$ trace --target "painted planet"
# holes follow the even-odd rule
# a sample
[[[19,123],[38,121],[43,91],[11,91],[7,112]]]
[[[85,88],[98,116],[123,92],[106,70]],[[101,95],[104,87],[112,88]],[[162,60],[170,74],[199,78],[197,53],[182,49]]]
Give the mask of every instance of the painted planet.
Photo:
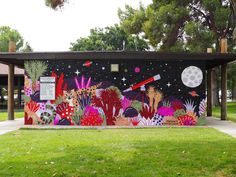
[[[190,66],[186,68],[185,68],[182,73],[181,78],[184,85],[188,87],[193,88],[197,87],[202,84],[203,78],[203,73],[200,68],[199,68],[195,66]]]
[[[140,69],[141,71],[140,67],[135,67],[134,71],[136,72],[134,73],[140,73]]]
[[[83,62],[83,66],[88,67],[90,67],[91,66],[93,62],[88,60],[84,63]]]

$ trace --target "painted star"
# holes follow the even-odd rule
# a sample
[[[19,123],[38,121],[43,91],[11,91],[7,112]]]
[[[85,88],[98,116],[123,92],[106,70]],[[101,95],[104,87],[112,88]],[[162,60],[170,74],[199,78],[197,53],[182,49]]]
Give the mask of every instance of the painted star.
[[[105,70],[105,67],[102,67],[102,70]]]
[[[124,83],[126,80],[126,78],[124,77],[121,79]]]
[[[169,82],[166,84],[169,88],[171,86],[170,82]]]
[[[77,68],[77,71],[74,73],[78,76],[80,73]]]

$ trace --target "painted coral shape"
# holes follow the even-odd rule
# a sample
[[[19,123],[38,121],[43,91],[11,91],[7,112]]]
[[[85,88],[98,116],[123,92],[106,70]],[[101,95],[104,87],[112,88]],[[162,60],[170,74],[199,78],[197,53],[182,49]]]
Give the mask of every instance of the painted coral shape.
[[[152,119],[154,115],[155,111],[154,109],[150,109],[152,108],[147,105],[143,105],[142,110],[140,110],[140,114],[143,118],[148,119]]]
[[[95,96],[94,98],[93,96],[93,101],[94,106],[102,108],[106,118],[107,125],[115,125],[114,120],[115,122],[115,117],[119,116],[120,112],[120,109],[122,109],[121,99],[121,95],[117,87],[109,87],[109,88],[102,90],[100,94],[100,97]]]

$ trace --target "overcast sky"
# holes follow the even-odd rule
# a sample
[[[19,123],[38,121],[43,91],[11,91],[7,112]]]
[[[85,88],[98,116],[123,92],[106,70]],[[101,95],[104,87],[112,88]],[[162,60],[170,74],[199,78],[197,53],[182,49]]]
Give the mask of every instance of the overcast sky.
[[[70,48],[70,43],[73,42],[80,37],[84,37],[88,35],[91,28],[109,26],[119,22],[117,11],[119,7],[124,8],[125,4],[128,4],[134,7],[138,7],[140,1],[145,5],[149,4],[152,0],[89,0],[69,0],[70,3],[66,4],[62,10],[55,11],[45,6],[44,0],[0,0],[0,26],[9,26],[14,29],[18,30],[25,40],[29,42],[34,51],[66,51]]]

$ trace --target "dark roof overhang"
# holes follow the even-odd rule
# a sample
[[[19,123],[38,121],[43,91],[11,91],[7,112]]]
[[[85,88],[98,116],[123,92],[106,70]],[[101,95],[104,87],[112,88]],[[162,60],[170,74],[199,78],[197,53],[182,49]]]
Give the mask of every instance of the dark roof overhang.
[[[117,59],[126,60],[134,59],[139,60],[147,60],[170,61],[197,61],[206,63],[206,69],[213,68],[220,65],[232,62],[236,60],[236,54],[206,53],[196,53],[180,52],[182,53],[174,52],[137,52],[139,51],[132,52],[128,52],[118,51],[116,52],[42,52],[20,53],[19,52],[13,53],[0,53],[0,62],[6,64],[13,64],[19,67],[24,68],[24,60],[40,60],[44,59],[51,60],[74,60],[89,59],[94,60],[98,59],[117,60]]]

